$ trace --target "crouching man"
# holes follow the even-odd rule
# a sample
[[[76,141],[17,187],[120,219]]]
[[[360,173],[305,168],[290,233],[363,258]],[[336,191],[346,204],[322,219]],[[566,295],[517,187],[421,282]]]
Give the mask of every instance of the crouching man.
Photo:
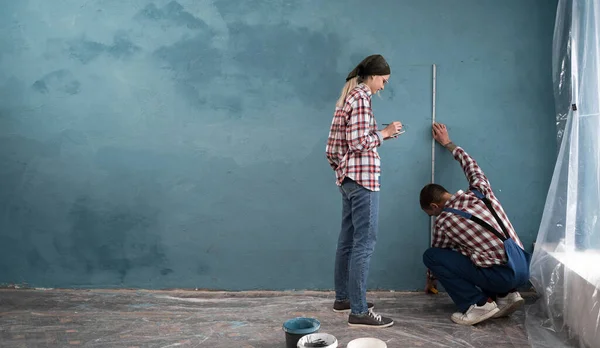
[[[529,277],[529,269],[530,255],[524,251],[521,242],[498,200],[495,196],[488,180],[479,166],[464,150],[450,141],[445,125],[435,123],[432,130],[434,139],[452,153],[455,159],[460,163],[469,183],[469,190],[451,194],[442,186],[435,184],[426,185],[420,192],[420,206],[430,216],[436,216],[432,247],[424,252],[423,261],[428,269],[426,291],[435,291],[436,281],[441,283],[460,311],[453,314],[451,318],[456,323],[466,325],[474,325],[490,318],[496,318],[510,315],[525,302],[516,289],[527,284]]]

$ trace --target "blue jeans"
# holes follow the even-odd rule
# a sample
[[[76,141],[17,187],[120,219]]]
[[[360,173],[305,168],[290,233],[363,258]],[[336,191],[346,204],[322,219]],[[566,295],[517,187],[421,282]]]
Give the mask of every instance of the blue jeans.
[[[340,188],[343,204],[341,230],[339,236],[335,264],[335,282],[336,300],[350,300],[352,314],[364,314],[368,312],[366,297],[366,290],[370,261],[376,242],[378,226],[379,192],[375,191],[370,191],[346,177]]]
[[[426,267],[431,271],[446,290],[453,301],[461,312],[465,312],[471,305],[486,299],[489,297],[495,300],[498,295],[502,296],[515,289],[522,284],[516,284],[514,274],[511,269],[503,265],[499,265],[486,268],[478,267],[467,257],[456,251],[450,249],[436,248],[428,248],[423,255],[423,260]]]

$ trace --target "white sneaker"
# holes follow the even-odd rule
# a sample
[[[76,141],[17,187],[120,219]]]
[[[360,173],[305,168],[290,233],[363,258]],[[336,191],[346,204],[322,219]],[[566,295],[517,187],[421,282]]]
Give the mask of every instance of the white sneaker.
[[[508,316],[516,311],[524,302],[524,300],[518,292],[513,292],[503,297],[499,297],[495,300],[499,309],[498,314],[497,312],[492,318],[498,318]]]
[[[495,302],[487,302],[482,306],[478,306],[475,304],[471,305],[465,313],[457,312],[452,315],[451,320],[458,324],[465,325],[473,325],[481,322],[490,318],[496,314],[499,310]]]

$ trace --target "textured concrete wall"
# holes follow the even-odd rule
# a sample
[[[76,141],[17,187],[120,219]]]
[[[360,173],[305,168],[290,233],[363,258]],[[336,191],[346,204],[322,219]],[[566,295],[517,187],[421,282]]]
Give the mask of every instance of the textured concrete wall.
[[[425,276],[420,257],[429,240],[429,218],[418,208],[418,192],[430,177],[431,63],[438,64],[438,119],[450,126],[454,140],[476,157],[488,175],[526,245],[534,240],[553,166],[555,133],[551,78],[551,48],[555,1],[377,1],[234,1],[0,0],[0,283],[21,283],[49,287],[111,287],[247,289],[333,288],[333,262],[341,209],[340,197],[323,152],[335,102],[347,73],[367,54],[382,53],[392,66],[392,77],[381,97],[372,99],[379,124],[398,119],[407,124],[407,133],[380,149],[383,163],[380,232],[371,270],[369,288],[420,289]],[[437,178],[451,190],[466,188],[463,176],[448,154],[438,152]]]

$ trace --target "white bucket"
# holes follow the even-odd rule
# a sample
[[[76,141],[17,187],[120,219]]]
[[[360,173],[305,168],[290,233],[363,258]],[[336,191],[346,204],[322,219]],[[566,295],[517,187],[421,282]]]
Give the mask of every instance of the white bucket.
[[[334,348],[338,348],[338,342],[335,336],[325,333],[315,333],[313,334],[309,334],[304,336],[299,340],[297,344],[297,348],[309,348],[313,347]]]
[[[347,348],[387,348],[387,344],[383,341],[379,339],[375,338],[359,338],[354,340],[353,340],[348,343]]]

